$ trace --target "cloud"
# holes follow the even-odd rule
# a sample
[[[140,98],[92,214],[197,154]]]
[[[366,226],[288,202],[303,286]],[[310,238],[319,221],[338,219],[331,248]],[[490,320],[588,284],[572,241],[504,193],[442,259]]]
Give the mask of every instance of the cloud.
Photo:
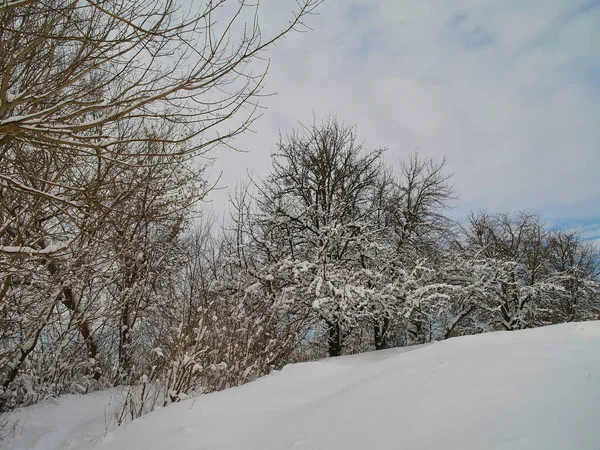
[[[264,116],[252,127],[256,133],[241,136],[235,144],[249,153],[235,154],[227,150],[219,155],[212,173],[223,172],[221,185],[233,185],[250,171],[260,176],[268,173],[270,154],[274,150],[279,130],[286,133],[299,122],[308,123],[333,111],[344,122],[355,124],[367,147],[387,147],[387,159],[394,164],[417,147],[422,154],[439,158],[447,155],[460,200],[457,215],[472,209],[504,210],[531,209],[553,218],[566,214],[573,218],[596,216],[600,210],[600,126],[600,2],[570,0],[490,1],[469,0],[416,2],[405,0],[330,0],[323,3],[318,15],[309,19],[310,32],[291,35],[270,52],[271,66],[266,89],[278,95],[264,99]],[[274,29],[290,16],[281,1],[265,0],[260,8],[265,29]],[[224,191],[213,196],[215,203],[224,203]]]
[[[494,37],[483,26],[471,24],[467,13],[459,13],[452,18],[450,22],[450,35],[456,38],[463,48],[475,50],[487,47],[494,43]]]
[[[596,224],[585,225],[581,227],[577,227],[580,229],[581,235],[583,239],[593,241],[600,244],[600,223],[594,223]]]

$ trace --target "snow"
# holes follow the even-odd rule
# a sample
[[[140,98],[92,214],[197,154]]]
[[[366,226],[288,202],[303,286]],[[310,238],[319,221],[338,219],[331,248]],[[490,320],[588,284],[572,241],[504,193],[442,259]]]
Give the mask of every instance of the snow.
[[[113,389],[82,395],[67,395],[53,401],[13,411],[8,416],[9,423],[15,426],[15,430],[20,433],[17,437],[6,442],[0,442],[0,448],[7,450],[60,450],[75,449],[102,437],[115,426],[113,414],[122,397],[118,390]]]
[[[351,450],[364,449],[534,449],[600,449],[600,434],[597,424],[600,408],[600,322],[586,322],[519,331],[493,333],[451,339],[425,346],[396,349],[293,365],[244,386],[192,399],[158,410],[106,435],[98,419],[99,405],[95,405],[96,435],[100,442],[83,441],[81,425],[69,423],[75,416],[80,423],[89,423],[85,407],[77,404],[75,396],[71,407],[81,412],[71,411],[63,401],[53,407],[55,424],[63,422],[67,435],[77,426],[77,436],[71,434],[71,440],[58,439],[55,430],[49,430],[45,448],[28,437],[31,433],[40,438],[43,424],[32,420],[41,407],[32,408],[29,425],[38,424],[32,431],[26,422],[21,442],[35,442],[39,445],[25,448],[65,449],[78,438],[83,447],[101,450],[138,449],[252,450],[313,449]],[[77,400],[85,404],[89,395]]]
[[[42,249],[34,249],[30,247],[24,246],[15,247],[15,246],[0,246],[0,253],[23,253],[31,255],[50,255],[58,252],[64,250],[69,247],[69,243],[58,242],[49,245]]]

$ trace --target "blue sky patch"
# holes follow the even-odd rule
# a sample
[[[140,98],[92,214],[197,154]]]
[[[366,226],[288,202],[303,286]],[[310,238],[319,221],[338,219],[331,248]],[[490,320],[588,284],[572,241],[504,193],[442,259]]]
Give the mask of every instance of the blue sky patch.
[[[470,23],[469,16],[465,13],[460,13],[453,17],[450,22],[451,27],[461,47],[472,50],[482,49],[491,46],[494,42],[494,37],[486,28],[480,25],[475,25]]]

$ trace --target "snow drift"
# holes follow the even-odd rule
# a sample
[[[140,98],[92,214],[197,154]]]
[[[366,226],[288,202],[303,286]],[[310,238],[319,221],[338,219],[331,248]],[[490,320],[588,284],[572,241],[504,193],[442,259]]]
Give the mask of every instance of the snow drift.
[[[513,332],[502,332],[451,339],[424,347],[397,349],[294,365],[244,386],[193,399],[158,410],[103,438],[91,447],[105,450],[128,449],[262,450],[273,449],[446,449],[600,449],[600,321]]]

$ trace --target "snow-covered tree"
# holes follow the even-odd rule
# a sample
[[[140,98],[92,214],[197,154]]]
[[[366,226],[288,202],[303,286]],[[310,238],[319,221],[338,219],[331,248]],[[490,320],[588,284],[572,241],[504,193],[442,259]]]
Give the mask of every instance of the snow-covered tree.
[[[424,324],[408,321],[394,322],[400,310],[402,316],[406,316],[406,311],[401,311],[400,305],[410,295],[410,290],[422,286],[425,281],[435,283],[434,277],[430,275],[424,277],[425,272],[431,274],[439,258],[440,251],[452,227],[452,221],[445,215],[450,202],[454,197],[453,189],[450,183],[450,176],[444,173],[446,161],[437,162],[432,159],[423,158],[417,153],[412,153],[401,164],[398,173],[388,169],[380,175],[375,193],[369,221],[378,231],[378,235],[382,237],[378,244],[382,249],[372,265],[384,268],[396,287],[404,282],[402,300],[395,302],[394,312],[390,314],[390,309],[383,313],[374,315],[374,337],[376,349],[386,348],[391,334],[399,332],[398,328],[410,328],[414,340],[416,330],[420,330]],[[414,320],[417,316],[409,314]]]
[[[271,175],[258,188],[256,204],[248,233],[251,243],[267,273],[271,273],[294,300],[303,304],[311,313],[316,321],[324,324],[327,329],[329,354],[333,356],[341,354],[344,339],[361,316],[368,313],[367,303],[368,289],[361,278],[361,249],[364,245],[366,235],[372,232],[368,222],[373,191],[381,165],[381,150],[365,152],[357,141],[354,129],[338,122],[333,118],[328,118],[320,125],[316,124],[282,138],[274,155]]]
[[[574,235],[561,231],[549,232],[539,217],[521,212],[513,215],[480,213],[469,217],[469,225],[465,232],[467,254],[477,254],[476,259],[481,261],[486,270],[481,274],[494,283],[488,284],[488,293],[479,306],[492,315],[486,320],[491,327],[511,330],[570,320],[583,320],[595,317],[598,310],[597,281],[593,278],[597,267],[597,260],[592,250],[580,244]]]
[[[245,131],[255,117],[256,99],[262,88],[267,65],[260,66],[264,51],[290,31],[298,29],[319,1],[298,2],[289,22],[269,37],[259,31],[257,5],[246,2],[201,2],[185,9],[175,2],[153,0],[74,2],[28,0],[0,2],[0,243],[0,410],[61,392],[87,390],[109,382],[131,382],[145,364],[149,343],[173,327],[168,310],[176,274],[186,257],[182,239],[192,211],[207,190],[201,165],[196,158]]]

